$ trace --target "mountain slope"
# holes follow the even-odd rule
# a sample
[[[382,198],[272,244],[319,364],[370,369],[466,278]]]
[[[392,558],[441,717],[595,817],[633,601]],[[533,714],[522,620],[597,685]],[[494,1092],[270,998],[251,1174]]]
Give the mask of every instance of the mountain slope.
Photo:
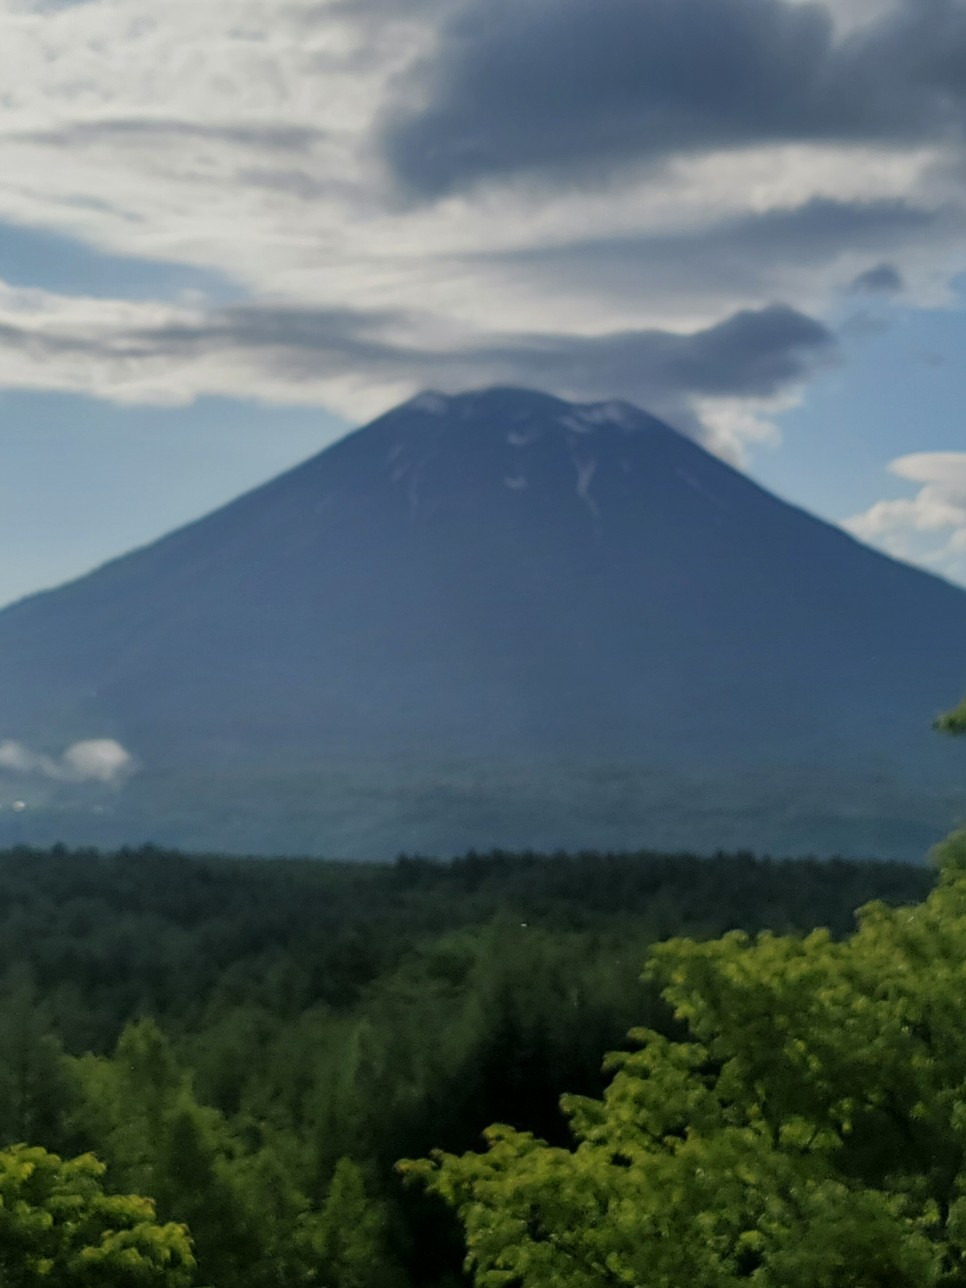
[[[947,826],[966,764],[928,731],[931,718],[966,688],[966,592],[872,551],[767,493],[692,442],[629,404],[573,405],[530,391],[500,389],[447,398],[423,394],[239,501],[64,588],[23,601],[0,614],[0,735],[52,755],[76,739],[115,737],[137,757],[142,769],[123,789],[98,796],[76,783],[34,781],[30,833],[59,824],[95,836],[114,827],[183,843],[370,853],[494,844],[727,844],[905,853]]]

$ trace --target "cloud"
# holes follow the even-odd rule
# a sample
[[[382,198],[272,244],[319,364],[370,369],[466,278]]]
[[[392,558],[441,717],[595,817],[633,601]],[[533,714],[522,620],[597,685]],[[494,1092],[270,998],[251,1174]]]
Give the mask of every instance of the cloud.
[[[130,139],[142,147],[161,140],[198,139],[275,152],[305,152],[325,137],[325,132],[317,128],[277,122],[244,123],[239,121],[201,122],[175,117],[146,116],[138,118],[110,118],[62,123],[54,130],[14,133],[7,136],[15,142],[30,143],[52,143],[60,147],[74,147]]]
[[[33,752],[18,742],[11,740],[0,742],[0,769],[19,774],[36,774],[48,778],[55,778],[59,776],[60,771],[56,762],[50,757]]]
[[[442,320],[419,314],[241,305],[207,311],[126,304],[122,310],[94,300],[86,313],[73,301],[26,297],[0,308],[0,383],[42,384],[124,401],[157,401],[172,381],[191,394],[269,395],[279,402],[340,404],[342,399],[372,415],[427,384],[450,391],[489,384],[531,385],[578,398],[624,397],[671,418],[681,427],[700,434],[697,404],[717,399],[773,399],[802,383],[837,355],[835,338],[821,322],[779,303],[755,310],[741,310],[709,326],[688,331],[639,328],[586,336],[559,332],[456,332]]]
[[[268,354],[292,376],[306,379],[331,374],[332,366],[351,361],[355,368],[398,377],[412,369],[416,384],[480,383],[472,374],[489,372],[498,383],[522,381],[546,387],[575,382],[620,396],[630,383],[640,391],[670,391],[682,397],[713,394],[767,396],[806,378],[816,363],[828,358],[834,349],[834,338],[824,325],[785,306],[774,305],[764,309],[742,311],[706,329],[689,334],[645,330],[590,336],[515,333],[436,350],[393,341],[377,334],[404,320],[387,314],[369,316],[244,306],[216,313],[200,326],[171,326],[134,337],[132,343],[154,345],[180,353],[219,345]]]
[[[759,310],[744,310],[710,327],[687,335],[660,331],[636,331],[591,337],[516,337],[505,346],[481,350],[478,357],[517,367],[537,385],[567,385],[571,393],[597,397],[609,389],[618,396],[632,396],[650,403],[668,397],[734,396],[769,397],[801,381],[834,355],[835,341],[824,325],[787,307],[776,305]]]
[[[964,247],[963,182],[937,162],[955,149],[958,63],[940,66],[938,50],[956,53],[956,6],[936,1],[836,0],[833,8],[781,0],[527,0],[417,0],[278,0],[268,16],[263,0],[187,5],[105,0],[56,8],[0,0],[0,70],[5,96],[0,131],[0,259],[16,282],[0,283],[0,387],[87,393],[116,402],[179,404],[212,392],[278,404],[323,405],[359,421],[426,384],[542,383],[563,393],[634,397],[699,432],[698,419],[755,438],[760,400],[782,400],[833,353],[830,339],[786,345],[786,327],[741,346],[733,380],[717,373],[710,346],[730,318],[759,316],[780,299],[799,317],[823,317],[847,283],[883,261],[903,275],[913,304],[939,284]],[[896,104],[862,97],[881,55],[895,72],[905,23],[908,67],[890,88]],[[396,183],[450,200],[401,202],[386,180],[386,157]],[[461,132],[471,155],[453,160],[451,142]],[[924,45],[920,10],[927,10],[936,32]],[[933,100],[909,113],[911,86]],[[517,175],[543,183],[480,184]],[[585,181],[602,165],[610,183]],[[837,70],[847,65],[863,94]]]
[[[120,743],[112,739],[92,739],[78,742],[70,746],[62,756],[66,773],[77,781],[113,784],[124,780],[134,772],[135,766],[134,758]]]
[[[485,255],[491,272],[525,273],[530,279],[600,295],[617,296],[643,293],[706,298],[716,293],[721,298],[771,289],[778,280],[794,281],[841,260],[868,260],[869,254],[939,230],[951,216],[901,200],[845,201],[822,197],[795,206],[741,214],[694,225],[690,228],[580,239],[554,245]],[[855,290],[885,292],[901,289],[902,279],[894,265],[880,264],[857,275],[851,287]]]
[[[902,292],[905,284],[902,275],[894,265],[883,263],[862,272],[853,279],[849,288],[852,293],[863,294],[894,295]]]
[[[120,743],[112,739],[91,739],[77,742],[68,747],[59,759],[33,751],[13,739],[0,742],[0,770],[20,775],[40,777],[51,781],[81,783],[121,784],[136,771],[136,760]]]
[[[960,0],[911,0],[840,38],[827,6],[783,0],[679,0],[668,2],[568,0],[466,0],[444,24],[434,53],[418,61],[380,122],[380,145],[395,181],[409,194],[430,200],[486,179],[526,175],[562,183],[681,155],[778,141],[901,142],[962,138],[966,117],[966,14]]]
[[[842,525],[854,535],[898,557],[928,564],[938,571],[956,580],[966,581],[966,452],[924,452],[903,456],[891,462],[888,469],[899,478],[920,485],[914,496],[878,501],[862,513],[853,516]]]

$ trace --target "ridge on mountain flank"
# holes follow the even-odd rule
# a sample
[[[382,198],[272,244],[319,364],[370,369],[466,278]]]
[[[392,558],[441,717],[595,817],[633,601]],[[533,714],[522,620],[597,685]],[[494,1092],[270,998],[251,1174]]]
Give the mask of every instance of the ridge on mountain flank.
[[[77,740],[116,739],[140,767],[122,786],[79,784],[46,771],[0,770],[0,799],[30,794],[30,838],[142,840],[242,849],[368,855],[492,846],[730,846],[915,856],[963,808],[966,766],[930,733],[930,720],[966,686],[966,592],[884,556],[777,498],[654,417],[623,401],[576,404],[529,390],[492,389],[463,395],[421,394],[237,501],[68,585],[0,611],[0,734],[49,762]]]

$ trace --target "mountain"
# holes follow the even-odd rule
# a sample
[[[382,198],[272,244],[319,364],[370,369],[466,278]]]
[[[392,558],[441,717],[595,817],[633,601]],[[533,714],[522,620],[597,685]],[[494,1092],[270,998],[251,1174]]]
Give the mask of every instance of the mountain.
[[[448,397],[426,392],[235,502],[62,588],[21,601],[0,613],[0,828],[31,840],[143,841],[266,852],[296,851],[360,857],[481,847],[672,846],[917,857],[966,807],[966,758],[930,731],[931,719],[966,690],[966,592],[880,554],[777,498],[650,415],[624,402],[574,405],[532,390],[496,389]]]

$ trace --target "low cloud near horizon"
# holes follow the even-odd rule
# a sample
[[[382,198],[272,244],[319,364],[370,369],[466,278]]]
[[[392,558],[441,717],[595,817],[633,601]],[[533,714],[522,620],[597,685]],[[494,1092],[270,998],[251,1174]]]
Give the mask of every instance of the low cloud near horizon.
[[[120,785],[136,771],[136,760],[117,740],[104,738],[76,741],[58,757],[33,751],[13,739],[0,742],[0,770],[18,775],[38,777],[50,781],[69,783],[96,783],[106,785]]]

